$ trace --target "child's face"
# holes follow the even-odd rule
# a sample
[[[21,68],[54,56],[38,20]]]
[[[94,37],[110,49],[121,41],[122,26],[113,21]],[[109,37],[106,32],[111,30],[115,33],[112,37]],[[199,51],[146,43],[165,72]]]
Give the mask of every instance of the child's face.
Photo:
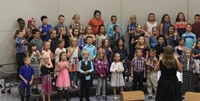
[[[95,18],[95,19],[100,20],[101,18],[101,14],[100,13],[96,13]]]
[[[56,31],[52,31],[54,32],[49,35],[53,38],[57,37],[56,36]]]
[[[45,49],[48,50],[50,49],[50,44],[51,43],[47,42],[45,44]]]
[[[145,40],[144,37],[139,37],[138,41],[140,45],[141,44],[144,44]]]
[[[31,63],[31,59],[29,58],[24,61],[24,62],[26,65],[30,65]]]
[[[173,34],[175,30],[174,29],[173,27],[169,27],[169,34]]]
[[[162,37],[161,36],[158,40],[159,45],[160,44],[164,44],[164,38]]]
[[[66,33],[66,29],[64,27],[61,31],[61,32],[64,36]]]
[[[123,40],[119,40],[118,45],[119,46],[123,46]]]
[[[65,20],[65,18],[64,17],[60,17],[59,19],[59,23],[63,24]]]
[[[34,38],[39,39],[40,37],[40,32],[36,32],[34,35]]]
[[[179,14],[179,18],[181,22],[182,21],[184,20],[184,15],[183,14]]]
[[[185,46],[185,42],[186,41],[183,40],[179,41],[179,45],[183,46],[184,44]]]
[[[20,20],[19,24],[20,28],[24,28],[25,26],[25,21],[24,20]]]
[[[87,29],[87,33],[90,34],[92,34],[92,27],[88,27]]]
[[[149,17],[149,21],[155,21],[155,16],[154,15],[150,15]]]
[[[134,18],[130,18],[131,23],[136,23],[136,19]]]
[[[59,45],[60,48],[63,48],[65,44],[63,40]]]
[[[43,25],[47,25],[48,21],[48,19],[43,19],[42,23]]]
[[[116,27],[115,33],[119,33],[120,31],[120,27]]]
[[[74,35],[77,36],[78,36],[79,32],[79,30],[77,29],[74,30]]]
[[[100,29],[100,32],[103,33],[105,32],[105,27],[102,26]]]
[[[36,25],[36,21],[37,20],[33,19],[32,18],[31,25],[35,26]]]
[[[152,34],[155,36],[159,35],[158,34],[158,30],[155,28],[153,29],[152,30]]]
[[[150,51],[150,57],[155,57],[156,53],[155,51]]]
[[[191,25],[187,25],[186,30],[188,31],[186,32],[191,32],[192,28],[192,26]]]
[[[106,53],[101,51],[99,54],[100,54],[100,58],[103,58],[105,54]]]
[[[73,40],[73,42],[72,40],[73,46],[77,46],[77,40]]]
[[[169,16],[165,16],[164,18],[165,22],[169,22],[169,18],[170,20]]]
[[[49,63],[49,59],[50,58],[46,57],[45,56],[44,61],[46,64]]]
[[[139,24],[136,29],[136,31],[140,33],[142,30],[142,28]]]
[[[185,50],[185,56],[187,57],[191,57],[191,53],[188,49],[186,52]]]
[[[198,48],[200,48],[200,42],[198,42],[197,45]]]
[[[37,46],[32,46],[32,51],[36,51],[37,50]]]
[[[195,22],[200,22],[200,16],[195,16],[194,18]]]
[[[111,21],[114,25],[115,23],[116,25],[117,19],[116,17],[112,17]]]
[[[107,40],[105,40],[105,47],[108,47],[109,43],[109,41]]]
[[[62,60],[67,60],[67,58],[66,53],[63,53],[61,57]]]
[[[92,38],[88,38],[86,41],[88,45],[92,45],[93,39]]]
[[[137,58],[138,57],[142,57],[142,50],[137,50],[136,53]]]
[[[89,56],[89,52],[85,53],[84,52],[83,56],[85,60],[88,60]]]
[[[118,63],[120,60],[120,54],[118,53],[116,53],[114,58]]]
[[[78,23],[80,22],[80,17],[76,16],[74,19],[75,22]]]
[[[18,39],[19,38],[23,38],[23,32],[19,32],[21,33],[17,34]]]

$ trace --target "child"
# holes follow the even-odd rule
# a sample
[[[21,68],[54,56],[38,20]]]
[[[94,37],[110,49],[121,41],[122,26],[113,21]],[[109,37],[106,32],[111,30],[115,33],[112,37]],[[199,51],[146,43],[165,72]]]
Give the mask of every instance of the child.
[[[105,49],[106,55],[109,65],[110,68],[111,64],[111,59],[112,49],[110,48],[109,39],[106,39],[102,41],[102,45],[101,48]]]
[[[146,70],[145,66],[146,60],[143,56],[142,58],[143,53],[142,55],[142,50],[140,49],[136,49],[135,53],[136,53],[135,57],[132,59],[131,66],[131,76],[133,79],[132,91],[133,90],[137,90],[137,84],[139,81],[139,90],[143,90],[143,81],[145,77],[146,79]]]
[[[192,31],[192,25],[191,24],[187,24],[186,30],[186,34],[185,32],[182,36],[184,39],[185,37],[186,43],[185,45],[189,48],[192,49],[193,48],[194,49],[196,45],[196,35],[190,31]]]
[[[19,77],[21,78],[20,83],[20,93],[21,101],[29,101],[30,99],[30,92],[31,86],[33,83],[34,75],[34,71],[32,66],[30,66],[31,62],[31,59],[29,57],[25,57],[23,60],[25,64],[25,65],[21,67],[19,73]],[[23,97],[27,96],[26,97],[26,98]]]
[[[148,33],[151,37],[152,33],[151,32],[153,27],[156,27],[154,26],[158,27],[158,25],[155,19],[155,14],[153,13],[149,13],[148,17],[148,21],[145,23],[144,28],[145,31],[148,32]]]
[[[111,45],[111,49],[112,49],[117,45],[116,41],[120,38],[124,39],[122,34],[120,32],[120,27],[118,25],[114,25],[113,27],[114,33],[113,37],[110,38]]]
[[[166,34],[167,36],[166,37],[168,45],[171,45],[174,49],[174,47],[178,46],[179,42],[178,44],[179,36],[177,32],[175,32],[175,27],[172,25],[170,25],[167,33]]]
[[[164,36],[162,35],[160,35],[157,37],[158,43],[154,48],[157,50],[156,57],[159,58],[159,57],[164,51],[165,46],[166,48],[166,40]]]
[[[33,29],[37,29],[36,25],[36,21],[35,18],[30,18],[28,19],[27,32],[27,39],[29,43],[33,38],[32,31]]]
[[[50,33],[50,50],[53,51],[51,52],[55,54],[55,51],[57,47],[58,43],[58,41],[56,35],[56,31],[55,30],[51,30]]]
[[[62,52],[66,52],[66,48],[64,48],[64,45],[65,41],[63,40],[59,40],[58,43],[58,48],[56,48],[55,53],[55,57],[56,55],[55,60],[55,65],[59,60],[59,54]]]
[[[67,101],[69,101],[69,96],[68,92],[70,85],[70,80],[68,70],[70,68],[69,64],[67,60],[67,56],[66,52],[61,52],[59,55],[59,61],[56,66],[56,71],[60,72],[59,73],[57,77],[56,83],[56,87],[57,86],[59,91],[59,95],[60,101],[62,101],[63,95],[63,91],[64,89],[66,100]]]
[[[118,25],[120,28],[120,32],[122,35],[122,30],[120,25],[121,24],[117,23],[117,16],[116,15],[112,15],[111,18],[111,23],[108,27],[107,32],[108,37],[111,38],[114,34],[113,26],[116,25]],[[100,29],[99,28],[99,30],[100,30]]]
[[[165,37],[166,35],[167,31],[168,33],[168,28],[169,28],[171,24],[170,17],[168,14],[164,14],[161,21],[160,28],[160,34],[164,35]]]
[[[39,29],[41,33],[41,39],[44,41],[48,41],[50,36],[49,33],[49,32],[52,28],[52,26],[48,24],[48,20],[47,16],[43,15],[41,18],[42,24],[39,28]]]
[[[109,65],[107,59],[105,50],[102,48],[101,48],[98,50],[97,57],[94,62],[95,70],[98,77],[98,85],[96,89],[96,99],[99,100],[100,100],[100,99],[101,95],[100,97],[101,90],[102,88],[102,97],[103,99],[107,99],[106,96],[106,83],[109,67]]]
[[[199,39],[200,35],[200,14],[196,14],[194,17],[195,22],[192,24],[192,32],[196,34],[197,39]]]
[[[113,87],[114,99],[115,100],[117,100],[116,89],[118,87],[122,88],[121,89],[121,92],[123,92],[124,88],[123,90],[123,86],[125,86],[125,84],[123,76],[124,68],[122,62],[120,60],[120,55],[119,53],[115,53],[114,56],[114,62],[111,64],[110,71],[112,73],[111,76],[111,81],[110,86]]]
[[[147,77],[147,86],[148,84],[147,90],[149,95],[148,100],[151,100],[152,98],[152,88],[156,93],[157,85],[157,72],[154,71],[154,69],[158,60],[157,61],[156,54],[156,50],[154,49],[150,49],[150,54],[149,58],[148,58],[146,63]]]
[[[27,41],[23,38],[23,34],[22,30],[17,30],[15,33],[16,39],[15,37],[16,49],[15,51],[16,53],[17,69],[17,76],[19,81],[19,75],[18,77],[19,73],[20,67],[24,65],[24,61],[23,60],[26,56],[26,45]]]
[[[149,37],[149,43],[152,49],[153,48],[158,44],[157,36],[158,37],[159,36],[159,32],[157,27],[153,27],[152,30],[152,36]]]
[[[80,74],[80,80],[81,78],[80,87],[80,101],[83,101],[84,96],[86,100],[86,101],[90,101],[89,96],[89,88],[90,84],[91,74],[94,70],[93,63],[89,58],[89,51],[85,50],[81,53],[83,53],[83,60],[79,62],[79,65],[78,70]]]
[[[184,96],[185,92],[190,91],[194,91],[193,84],[194,84],[193,81],[193,71],[195,68],[195,63],[192,57],[192,53],[190,49],[187,49],[185,52],[185,58],[181,58],[181,62],[183,65],[183,82],[181,86],[182,93]]]
[[[19,17],[17,21],[19,26],[18,30],[21,30],[24,38],[26,37],[25,22],[24,19],[20,18]]]
[[[28,46],[28,50],[27,55],[28,56],[31,58],[31,66],[33,67],[34,71],[34,79],[35,85],[33,85],[32,89],[32,93],[35,94],[39,94],[38,85],[39,85],[40,73],[41,75],[40,66],[40,53],[37,49],[37,48],[36,44],[32,43],[31,42]]]
[[[40,53],[42,50],[42,46],[43,42],[40,37],[40,31],[36,29],[33,29],[32,31],[33,39],[29,42],[36,44],[37,48],[37,51],[38,49]]]
[[[51,68],[54,68],[48,63],[52,61],[48,60],[50,59],[48,55],[44,55],[42,56],[41,67],[41,86],[42,100],[45,101],[46,101],[45,98],[46,94],[48,97],[48,101],[51,101],[50,96],[51,96],[52,88],[52,84],[51,73],[50,75],[51,71]]]
[[[104,22],[101,18],[101,12],[99,10],[95,10],[94,13],[94,18],[89,21],[88,26],[89,24],[92,28],[92,34],[94,34],[96,36],[98,33],[98,29],[100,25],[104,24]]]
[[[70,64],[71,62],[72,68],[69,69],[70,74],[71,84],[74,88],[78,88],[77,83],[77,76],[78,68],[79,56],[81,55],[81,51],[77,45],[77,39],[75,38],[71,38],[70,41],[70,46],[67,50],[67,56],[69,59]]]
[[[96,39],[95,35],[92,34],[92,27],[88,25],[85,29],[85,35],[84,33],[83,37],[85,40],[86,42],[86,37],[89,36],[91,36],[93,39],[93,43],[95,46],[96,40]]]
[[[150,47],[149,46],[147,42],[146,41],[144,36],[139,36],[138,41],[138,42],[135,47],[135,51],[137,49],[141,49],[142,51],[142,58],[143,56],[146,60],[148,58],[149,52]]]
[[[67,48],[69,45],[69,35],[67,33],[65,28],[63,27],[61,27],[58,33],[59,33],[58,38],[58,40],[64,40],[64,48]]]
[[[98,50],[102,45],[101,43],[103,42],[101,41],[107,39],[107,35],[105,31],[105,26],[104,25],[100,25],[99,28],[99,32],[97,36],[96,37],[96,46]]]
[[[179,12],[177,15],[175,25],[174,25],[176,29],[177,34],[178,32],[179,37],[181,37],[186,31],[187,24],[184,13],[183,12]]]
[[[84,40],[82,36],[82,34],[80,34],[79,29],[75,27],[73,30],[72,35],[72,37],[77,39],[77,43],[80,49],[81,49],[81,51],[84,46]]]
[[[78,28],[78,32],[79,30],[80,34],[84,34],[84,27],[80,22],[80,15],[78,14],[74,14],[73,18],[72,16],[72,21],[69,27],[69,29],[70,27],[69,32],[71,32],[76,28]]]
[[[185,45],[185,39],[181,37],[180,37],[178,41],[179,41],[179,45],[174,48],[174,52],[178,57],[178,59],[184,58],[185,57],[184,54],[187,49],[188,49]]]
[[[60,30],[62,27],[65,31],[66,33],[67,31],[67,26],[65,24],[65,16],[63,15],[59,15],[58,18],[58,23],[54,28],[56,31],[56,37],[60,36]]]

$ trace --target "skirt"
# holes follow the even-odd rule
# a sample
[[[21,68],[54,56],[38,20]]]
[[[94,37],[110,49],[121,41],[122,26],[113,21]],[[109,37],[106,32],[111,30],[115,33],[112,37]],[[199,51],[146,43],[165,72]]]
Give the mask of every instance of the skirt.
[[[47,93],[51,93],[52,89],[52,81],[51,76],[52,75],[49,74],[41,76],[41,90],[42,94]]]
[[[40,78],[41,73],[40,66],[39,64],[31,64],[32,68],[33,66],[34,74],[34,78]]]
[[[125,85],[124,78],[123,79],[123,74],[121,73],[112,73],[111,78],[111,82],[110,86],[113,87],[121,87]]]
[[[194,83],[193,78],[193,72],[185,71],[183,71],[183,83],[181,85],[181,91],[183,94],[188,91],[194,91],[194,86],[193,88],[194,84],[193,86]]]

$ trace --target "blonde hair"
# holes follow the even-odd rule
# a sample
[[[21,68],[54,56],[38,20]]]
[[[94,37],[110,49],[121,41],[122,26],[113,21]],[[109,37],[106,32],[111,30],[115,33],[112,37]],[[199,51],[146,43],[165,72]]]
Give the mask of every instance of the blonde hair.
[[[129,17],[131,18],[129,19],[135,19],[136,21],[136,17],[137,16],[133,15]]]
[[[55,32],[56,34],[56,30],[52,29],[48,32],[51,34]]]
[[[101,59],[100,54],[103,53],[104,53],[103,60],[106,60],[107,58],[106,54],[105,49],[101,48],[98,50],[97,57],[99,59]]]
[[[84,54],[89,54],[89,51],[85,50],[82,52],[84,56]]]
[[[42,55],[40,59],[40,65],[44,65],[45,64],[44,60],[47,58],[50,58],[46,55]]]
[[[139,38],[143,37],[144,41],[144,44],[147,48],[149,46],[147,42],[146,41],[146,40],[144,36],[139,36],[138,40],[140,39]],[[139,41],[138,41],[136,45],[135,48],[140,48],[139,45],[140,47]]]
[[[66,29],[63,27],[62,26],[59,30],[59,34],[64,30]]]
[[[76,20],[75,19],[77,16],[80,20],[80,15],[78,14],[74,14],[74,17],[73,15],[72,20]]]
[[[190,52],[191,54],[190,58],[192,58],[192,50],[190,49],[186,49],[184,53],[186,57],[186,52]]]
[[[73,45],[73,41],[77,41],[77,38],[71,37],[70,40],[70,47],[74,46]]]
[[[85,27],[85,34],[89,34],[87,32],[87,30],[90,26],[92,29],[92,26],[88,25]]]

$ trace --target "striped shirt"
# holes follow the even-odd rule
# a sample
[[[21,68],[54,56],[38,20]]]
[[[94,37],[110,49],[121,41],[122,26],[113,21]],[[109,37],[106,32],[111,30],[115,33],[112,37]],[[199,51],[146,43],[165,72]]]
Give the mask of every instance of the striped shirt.
[[[135,72],[143,72],[144,71],[146,59],[143,57],[137,58],[139,57],[135,57],[132,59],[131,66],[133,66]]]

